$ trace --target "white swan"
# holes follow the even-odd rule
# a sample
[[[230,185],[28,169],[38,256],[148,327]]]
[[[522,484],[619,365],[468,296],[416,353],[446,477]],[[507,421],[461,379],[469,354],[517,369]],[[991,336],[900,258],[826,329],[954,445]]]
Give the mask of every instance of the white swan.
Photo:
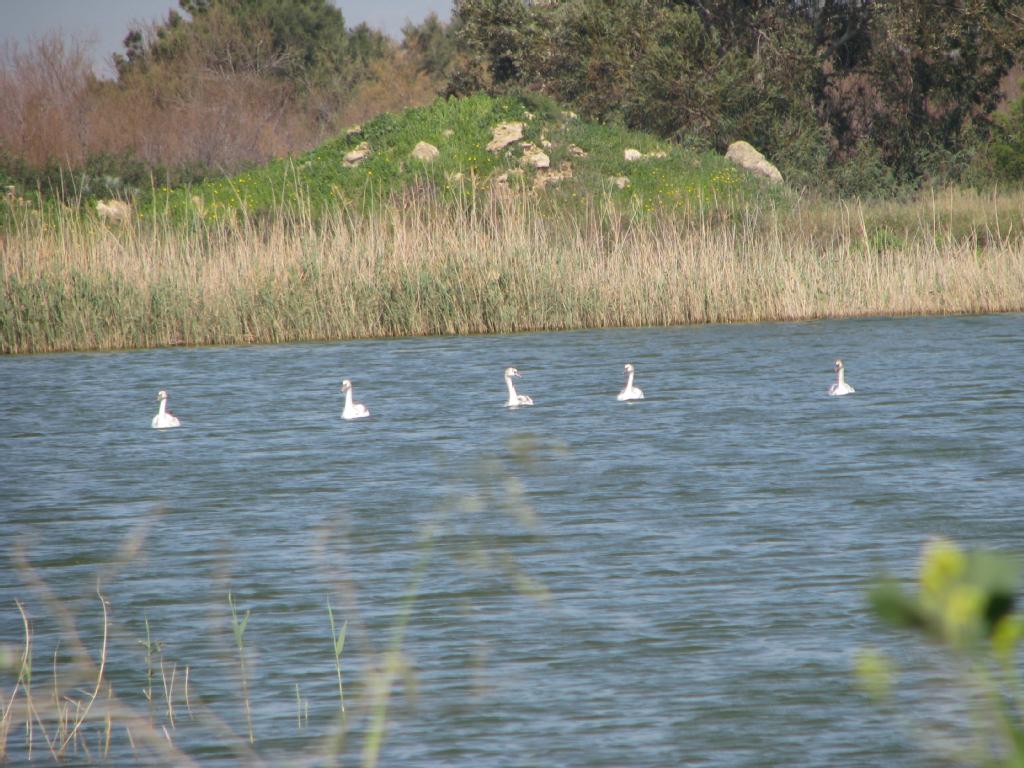
[[[179,427],[180,423],[179,419],[172,414],[166,407],[168,396],[166,391],[160,390],[157,396],[160,404],[158,413],[153,418],[151,422],[152,428],[160,429]]]
[[[371,414],[367,407],[361,403],[353,402],[352,385],[351,381],[346,379],[342,381],[341,390],[345,395],[345,405],[342,414],[342,418],[348,420],[367,417]]]
[[[505,368],[504,377],[509,393],[509,398],[506,404],[507,407],[516,407],[522,405],[533,405],[533,400],[528,395],[518,395],[512,381],[512,377],[521,375],[515,367]]]
[[[834,365],[834,369],[837,375],[836,382],[830,385],[827,393],[831,396],[840,396],[854,393],[855,389],[844,380],[844,366],[841,359],[837,359]]]
[[[627,363],[624,367],[627,377],[626,383],[624,388],[617,396],[617,400],[622,401],[644,399],[644,392],[633,384],[635,368],[632,364]]]

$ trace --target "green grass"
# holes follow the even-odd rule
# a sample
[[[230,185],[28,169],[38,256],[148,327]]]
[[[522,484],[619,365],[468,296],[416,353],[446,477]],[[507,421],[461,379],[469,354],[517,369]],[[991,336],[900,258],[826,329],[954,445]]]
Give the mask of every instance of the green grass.
[[[429,106],[376,117],[355,132],[340,136],[305,154],[273,161],[263,168],[185,188],[156,190],[140,204],[145,216],[169,212],[177,221],[195,217],[215,222],[243,210],[250,214],[302,210],[316,217],[339,208],[367,212],[407,193],[420,194],[425,187],[447,202],[463,203],[493,187],[495,178],[505,171],[521,168],[522,149],[517,143],[495,153],[486,150],[494,126],[503,121],[524,122],[524,140],[539,146],[546,141],[552,169],[569,162],[573,176],[549,188],[541,195],[558,207],[598,195],[609,195],[623,205],[647,211],[659,208],[691,209],[716,204],[732,204],[765,196],[775,200],[783,194],[712,153],[697,154],[646,135],[615,127],[583,122],[549,102],[477,95],[460,99],[439,99]],[[410,152],[420,140],[436,145],[441,155],[431,163],[411,159]],[[344,155],[364,141],[370,145],[373,154],[357,167],[345,167]],[[646,154],[660,151],[666,155],[627,163],[623,151],[631,146]],[[628,176],[631,186],[620,190],[610,184],[609,177]],[[521,182],[529,188],[537,172],[527,169]],[[570,144],[584,149],[586,158],[570,154]]]

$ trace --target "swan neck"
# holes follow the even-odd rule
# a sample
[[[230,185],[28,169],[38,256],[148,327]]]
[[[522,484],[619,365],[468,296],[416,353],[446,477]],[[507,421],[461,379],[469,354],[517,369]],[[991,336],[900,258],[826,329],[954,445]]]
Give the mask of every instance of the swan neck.
[[[345,405],[346,409],[351,409],[353,406],[353,400],[352,389],[351,387],[345,391]]]
[[[161,398],[159,405],[159,416],[166,416],[166,410],[167,398]]]
[[[509,393],[509,402],[516,402],[517,398],[517,394],[514,385],[510,376],[506,376],[505,379]]]
[[[633,386],[634,376],[634,371],[629,371],[627,377],[626,390],[632,390]]]
[[[844,369],[840,368],[837,372],[837,386],[842,387],[844,383]]]

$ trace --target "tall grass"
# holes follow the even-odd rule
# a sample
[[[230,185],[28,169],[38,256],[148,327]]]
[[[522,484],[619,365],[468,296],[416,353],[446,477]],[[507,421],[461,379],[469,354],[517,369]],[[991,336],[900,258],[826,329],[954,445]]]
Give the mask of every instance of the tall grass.
[[[467,196],[465,205],[443,201],[426,186],[365,215],[339,213],[315,219],[305,210],[256,216],[241,212],[217,222],[148,220],[113,227],[70,211],[50,215],[12,207],[9,226],[0,233],[0,351],[10,353],[206,344],[230,344],[369,337],[886,315],[1018,311],[1024,309],[1024,195],[989,197],[960,192],[883,205],[800,203],[787,207],[694,208],[690,213],[626,210],[611,199],[594,199],[555,214],[526,191]]]

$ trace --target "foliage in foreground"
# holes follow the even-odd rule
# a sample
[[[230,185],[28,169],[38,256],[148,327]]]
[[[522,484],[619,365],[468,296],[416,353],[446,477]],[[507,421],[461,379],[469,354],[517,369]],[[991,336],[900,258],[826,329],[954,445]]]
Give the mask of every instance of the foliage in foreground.
[[[257,605],[267,595],[250,584],[235,582],[236,590],[251,594],[240,601],[225,575],[226,603],[219,613],[220,625],[197,631],[198,644],[160,640],[169,621],[131,615],[123,606],[112,606],[103,592],[126,579],[133,559],[146,556],[147,533],[154,520],[139,521],[108,563],[96,564],[96,615],[74,615],[72,598],[56,595],[20,542],[10,542],[12,567],[25,589],[15,602],[19,622],[7,622],[0,637],[0,761],[132,765],[193,765],[220,760],[247,765],[359,765],[372,768],[380,763],[397,702],[415,697],[417,671],[407,647],[425,585],[435,570],[453,569],[461,579],[503,583],[515,598],[545,603],[551,598],[545,586],[524,570],[508,532],[535,533],[539,521],[520,478],[536,469],[539,456],[565,451],[561,442],[521,438],[510,440],[501,455],[482,456],[472,471],[472,488],[438,507],[424,523],[406,566],[394,565],[409,580],[383,619],[372,617],[375,609],[356,600],[361,574],[338,569],[344,558],[343,528],[337,522],[325,524],[310,555],[296,551],[297,560],[313,566],[315,583],[330,585],[321,605],[315,624],[323,630],[312,644],[287,633]],[[284,667],[272,661],[305,641],[300,663]],[[158,600],[149,609],[167,617],[168,600]],[[461,667],[455,672],[469,676],[480,670]]]
[[[966,741],[935,738],[945,756],[959,764],[1008,768],[1024,767],[1024,690],[1019,657],[1024,630],[1024,616],[1016,609],[1015,596],[1020,586],[1017,563],[1008,557],[986,552],[965,552],[950,541],[938,540],[929,543],[923,554],[916,592],[908,595],[896,582],[883,582],[871,592],[871,602],[878,616],[892,625],[921,635],[932,641],[951,656],[951,666],[960,671],[951,684],[972,716]],[[894,701],[898,695],[894,663],[878,651],[864,651],[858,662],[858,673],[865,690],[899,720],[903,709]],[[926,709],[919,701],[915,709]]]

